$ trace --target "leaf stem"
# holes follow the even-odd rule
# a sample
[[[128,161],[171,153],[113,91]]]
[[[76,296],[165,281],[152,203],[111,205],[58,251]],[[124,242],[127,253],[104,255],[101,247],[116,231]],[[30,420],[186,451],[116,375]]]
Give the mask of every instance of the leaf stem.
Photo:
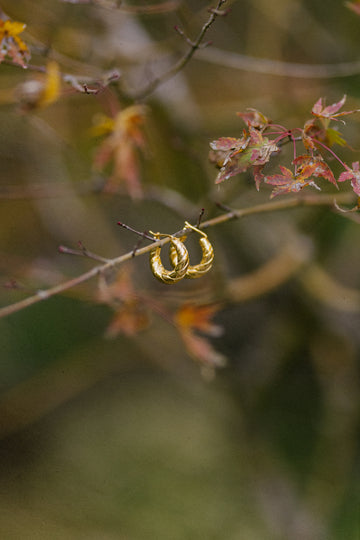
[[[314,138],[313,140],[315,144],[319,144],[321,146],[327,151],[343,166],[345,170],[348,170],[349,168],[338,156],[336,153],[331,150],[328,146],[321,142],[317,139]]]

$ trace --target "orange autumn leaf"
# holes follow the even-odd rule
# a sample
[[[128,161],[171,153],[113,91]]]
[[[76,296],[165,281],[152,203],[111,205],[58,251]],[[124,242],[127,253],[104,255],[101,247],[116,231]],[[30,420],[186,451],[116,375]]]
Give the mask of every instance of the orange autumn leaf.
[[[41,75],[36,79],[29,80],[19,86],[16,90],[16,96],[20,103],[23,111],[28,111],[49,106],[59,98],[61,90],[61,74],[57,62],[53,61],[49,61],[46,67],[46,71],[45,75]]]
[[[105,336],[109,338],[113,338],[121,334],[132,337],[149,326],[149,318],[148,313],[144,310],[139,301],[135,300],[125,302],[115,313],[105,332]]]
[[[189,331],[184,331],[180,333],[186,348],[190,356],[201,364],[213,368],[225,367],[226,363],[226,357],[217,351],[215,349],[207,338],[197,335]]]
[[[0,19],[0,63],[7,57],[23,67],[26,68],[26,63],[30,57],[30,52],[27,46],[19,36],[26,28],[26,24],[14,21]]]
[[[102,303],[108,304],[115,312],[105,332],[105,336],[109,338],[114,338],[120,334],[128,336],[133,336],[148,327],[150,321],[148,312],[140,298],[135,293],[131,278],[127,272],[120,272],[115,280],[112,284],[108,285],[103,277],[99,283],[99,290],[97,296],[97,300]]]
[[[177,312],[175,316],[175,321],[177,325],[183,328],[193,328],[201,331],[204,333],[217,338],[222,332],[222,328],[212,322],[211,319],[221,307],[221,306],[213,304],[198,306],[190,304],[184,304]]]
[[[60,94],[61,81],[61,77],[60,73],[59,66],[56,61],[49,61],[46,68],[46,75],[44,87],[39,99],[39,106],[47,106],[56,101]]]
[[[115,308],[119,303],[133,299],[135,295],[135,291],[128,271],[119,271],[114,281],[109,284],[104,276],[100,276],[99,282],[99,286],[97,294],[97,300],[98,302],[107,304]]]
[[[174,320],[187,350],[191,357],[203,365],[213,368],[221,367],[226,364],[226,359],[222,354],[215,350],[211,343],[206,336],[211,337],[219,337],[222,333],[222,328],[211,321],[211,319],[220,308],[220,305],[211,305],[197,306],[189,304],[185,304],[175,313]],[[199,336],[195,331],[199,331],[205,335]]]
[[[91,135],[94,137],[100,137],[106,135],[108,135],[114,131],[115,125],[115,120],[102,114],[100,114],[95,117],[95,122],[90,131]]]
[[[359,0],[355,0],[357,1],[351,2],[349,1],[345,2],[346,7],[347,7],[351,10],[358,15],[360,15],[360,4]]]
[[[146,142],[143,130],[147,109],[141,105],[134,105],[128,107],[122,111],[114,118],[102,117],[100,122],[92,128],[92,134],[95,136],[107,135],[99,147],[95,156],[94,165],[96,169],[101,170],[111,161],[113,166],[112,173],[105,186],[105,191],[112,192],[116,191],[121,183],[125,183],[127,190],[132,198],[142,198],[140,161],[139,158],[139,152],[145,153],[146,147]]]

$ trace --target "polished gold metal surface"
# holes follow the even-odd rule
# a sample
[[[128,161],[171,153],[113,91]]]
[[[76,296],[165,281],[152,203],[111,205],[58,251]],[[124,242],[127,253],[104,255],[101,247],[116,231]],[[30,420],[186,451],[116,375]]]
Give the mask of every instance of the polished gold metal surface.
[[[158,233],[154,233],[150,232],[153,236],[158,239],[162,236],[169,236],[171,245],[170,249],[173,250],[176,260],[171,271],[165,269],[161,261],[161,246],[154,247],[150,252],[150,268],[155,278],[164,283],[169,284],[175,283],[181,280],[185,275],[189,265],[189,257],[188,252],[182,241],[179,239],[170,235]]]
[[[204,232],[193,226],[189,223],[185,221],[185,228],[189,228],[197,232],[201,235],[199,242],[202,252],[202,258],[199,264],[193,266],[189,265],[186,272],[185,277],[191,279],[195,279],[201,277],[209,271],[212,266],[213,261],[214,257],[214,250],[207,236]],[[175,248],[171,244],[170,251],[170,261],[174,268],[176,267],[178,260],[178,256]]]

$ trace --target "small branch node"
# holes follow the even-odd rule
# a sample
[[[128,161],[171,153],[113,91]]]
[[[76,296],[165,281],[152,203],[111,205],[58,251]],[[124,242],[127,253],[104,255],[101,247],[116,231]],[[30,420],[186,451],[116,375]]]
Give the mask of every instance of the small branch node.
[[[196,47],[197,46],[196,43],[191,40],[179,26],[175,25],[174,28],[174,29],[186,42],[188,44],[192,47]]]
[[[104,263],[108,263],[109,259],[103,257],[92,252],[88,251],[81,241],[78,241],[78,245],[80,249],[74,249],[61,245],[57,248],[59,253],[73,255],[78,256],[82,256]]]
[[[199,49],[204,49],[208,47],[213,45],[213,41],[211,40],[209,41],[208,41],[198,46]]]
[[[129,231],[153,242],[157,240],[156,239],[149,235],[147,231],[142,232],[138,231],[126,224],[122,222],[118,221],[117,224],[122,227]]]
[[[136,253],[140,246],[142,242],[142,241],[141,237],[138,242],[135,245],[133,249],[131,257],[134,258],[136,254]]]
[[[231,212],[233,211],[229,206],[222,203],[218,201],[216,201],[215,204],[218,208],[226,212]]]
[[[222,10],[217,8],[209,8],[208,11],[210,13],[217,16],[225,16],[231,11],[230,8]]]
[[[197,223],[197,227],[199,227],[202,219],[204,215],[205,210],[206,209],[202,208],[199,215]]]
[[[100,88],[88,88],[90,87],[86,84],[88,83],[83,83],[82,87],[83,89],[83,93],[87,94],[88,95],[97,95],[102,89],[103,91],[103,86],[100,86]]]
[[[220,202],[215,202],[215,205],[220,209],[229,214],[232,218],[236,218],[237,216],[236,212],[230,207]]]

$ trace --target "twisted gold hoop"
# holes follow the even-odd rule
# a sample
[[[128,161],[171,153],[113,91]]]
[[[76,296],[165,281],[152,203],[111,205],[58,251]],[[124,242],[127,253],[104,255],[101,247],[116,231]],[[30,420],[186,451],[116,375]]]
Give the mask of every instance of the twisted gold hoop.
[[[169,284],[175,283],[181,280],[185,275],[189,265],[189,256],[186,248],[180,239],[167,234],[155,233],[149,231],[154,237],[158,239],[162,236],[166,236],[170,238],[171,248],[175,254],[176,260],[173,265],[173,270],[171,271],[165,269],[162,263],[160,254],[161,250],[161,246],[154,247],[150,252],[150,268],[155,278],[164,283]]]
[[[193,226],[189,223],[185,221],[185,228],[189,228],[199,233],[201,237],[199,241],[202,252],[202,258],[199,264],[193,266],[189,265],[186,272],[185,277],[190,279],[194,279],[198,278],[202,276],[208,272],[212,266],[213,261],[214,257],[214,251],[212,246],[206,234],[197,228]],[[178,260],[177,252],[172,245],[171,245],[169,254],[171,263],[175,269]]]

